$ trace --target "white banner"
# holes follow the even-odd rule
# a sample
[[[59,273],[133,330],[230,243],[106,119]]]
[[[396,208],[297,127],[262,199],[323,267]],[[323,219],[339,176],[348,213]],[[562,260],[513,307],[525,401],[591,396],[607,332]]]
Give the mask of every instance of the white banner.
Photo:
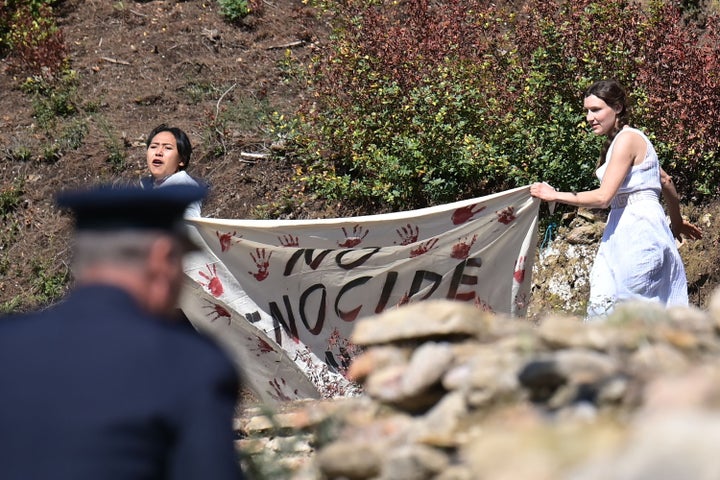
[[[195,327],[212,335],[228,348],[245,375],[246,384],[264,403],[311,397],[331,397],[356,393],[356,388],[343,376],[357,349],[348,341],[355,321],[406,303],[440,298],[471,302],[483,310],[524,317],[530,295],[531,275],[536,243],[539,200],[530,197],[528,186],[488,196],[414,211],[348,218],[309,220],[228,220],[204,218],[192,219],[205,248],[186,259],[186,290],[180,306]]]

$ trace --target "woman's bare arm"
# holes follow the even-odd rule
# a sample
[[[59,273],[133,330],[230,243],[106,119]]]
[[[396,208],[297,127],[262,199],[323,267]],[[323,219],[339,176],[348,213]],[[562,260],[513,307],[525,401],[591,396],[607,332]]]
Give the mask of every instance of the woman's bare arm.
[[[675,238],[681,241],[683,235],[688,238],[693,240],[702,238],[702,231],[695,225],[683,219],[680,209],[680,199],[671,177],[660,167],[660,177],[663,197],[666,205],[671,222],[671,229]]]

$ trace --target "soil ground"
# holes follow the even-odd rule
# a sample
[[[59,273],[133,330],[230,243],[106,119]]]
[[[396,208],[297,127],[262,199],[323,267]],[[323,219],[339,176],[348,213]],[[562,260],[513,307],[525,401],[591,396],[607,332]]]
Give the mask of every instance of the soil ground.
[[[272,202],[282,202],[281,189],[291,184],[292,164],[262,155],[270,152],[272,136],[265,131],[264,117],[272,112],[291,113],[303,99],[302,83],[292,76],[292,66],[307,61],[326,29],[300,0],[261,1],[261,8],[236,25],[228,22],[219,14],[217,1],[140,1],[64,0],[54,7],[69,53],[72,68],[78,75],[75,116],[56,118],[51,127],[37,125],[32,97],[19,89],[23,76],[13,76],[8,58],[0,64],[0,179],[4,196],[16,191],[22,181],[20,204],[7,215],[3,213],[2,260],[0,267],[0,304],[8,308],[31,308],[48,297],[37,292],[53,288],[67,273],[69,218],[53,207],[53,196],[59,189],[101,182],[135,182],[146,173],[144,140],[149,131],[160,123],[178,126],[189,134],[194,148],[188,172],[211,184],[211,195],[203,207],[203,215],[221,218],[251,218],[262,214]],[[84,125],[87,132],[79,149],[67,149],[60,158],[46,159],[44,153],[73,125]],[[323,215],[321,204],[308,205],[298,201],[273,214],[294,217]],[[17,154],[29,148],[31,159]],[[117,154],[125,158],[118,165]]]
[[[211,193],[202,214],[220,218],[256,218],[262,215],[291,218],[335,216],[348,213],[318,201],[311,201],[292,186],[293,164],[280,155],[264,156],[276,147],[263,119],[272,112],[291,114],[308,93],[293,66],[307,61],[328,38],[328,26],[320,22],[301,0],[263,0],[255,12],[236,25],[228,22],[219,14],[217,1],[141,1],[63,0],[55,8],[69,53],[72,69],[78,73],[75,115],[57,118],[51,126],[39,124],[32,97],[19,89],[23,79],[13,75],[7,58],[0,63],[0,185],[3,198],[19,193],[19,203],[0,210],[3,226],[0,236],[0,304],[4,310],[33,308],[52,298],[67,278],[69,217],[53,207],[53,195],[60,189],[103,181],[134,182],[146,173],[144,136],[160,122],[177,126],[189,133],[195,149],[188,172],[212,185]],[[683,249],[694,304],[703,305],[709,293],[718,283],[718,207],[705,207],[685,212],[705,229],[706,238]],[[44,155],[74,126],[84,126],[86,132],[78,149],[65,149],[60,157]],[[23,148],[31,150],[31,156],[17,155]]]

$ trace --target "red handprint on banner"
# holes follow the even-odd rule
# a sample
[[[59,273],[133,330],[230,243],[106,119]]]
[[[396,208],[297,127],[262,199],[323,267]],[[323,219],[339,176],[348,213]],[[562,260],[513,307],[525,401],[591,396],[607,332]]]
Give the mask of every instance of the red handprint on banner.
[[[487,207],[483,206],[480,207],[476,210],[473,209],[478,206],[478,204],[474,204],[468,206],[459,208],[454,211],[451,218],[454,225],[458,225],[466,222],[472,218],[477,214],[483,211]]]
[[[472,245],[476,242],[477,238],[477,234],[475,234],[470,242],[467,241],[467,237],[463,240],[459,240],[459,242],[454,245],[451,250],[451,257],[458,259],[464,259],[468,258]]]
[[[272,387],[275,393],[267,391],[271,396],[277,400],[288,401],[293,399],[283,392],[283,388],[287,385],[285,380],[281,377],[279,382],[277,378],[275,378],[267,383]],[[297,389],[293,393],[297,396]]]
[[[396,229],[396,231],[401,240],[400,245],[405,246],[414,243],[418,240],[419,232],[419,227],[408,224],[400,228]],[[393,242],[396,244],[398,242]]]
[[[293,236],[288,234],[284,234],[286,235],[276,237],[280,243],[280,246],[289,247],[299,247],[299,240],[297,236]]]
[[[224,288],[219,277],[217,276],[216,265],[214,264],[206,264],[207,273],[199,270],[198,275],[207,280],[207,282],[198,281],[199,284],[207,288],[207,289],[212,295],[216,297],[220,297],[224,292]]]
[[[258,336],[254,336],[254,338],[250,337],[247,337],[248,340],[255,340],[255,347],[250,347],[251,351],[255,352],[257,358],[263,354],[268,353],[276,351],[267,341]]]
[[[249,271],[248,273],[252,275],[258,281],[262,281],[268,277],[269,273],[269,260],[272,254],[272,250],[266,257],[266,248],[257,248],[254,255],[251,251],[250,255],[257,268],[256,272]]]
[[[216,231],[216,235],[219,241],[221,249],[221,252],[226,252],[231,247],[233,243],[239,243],[241,240],[242,236],[236,237],[237,233],[236,231],[230,232],[220,233],[220,231]],[[233,238],[235,241],[233,242]]]
[[[231,313],[225,308],[219,304],[215,304],[206,300],[207,304],[202,308],[211,310],[207,314],[211,323],[221,318],[227,318],[228,325],[232,324],[231,323]]]
[[[438,238],[433,238],[423,243],[416,248],[410,251],[410,256],[411,258],[419,256],[424,254],[435,247],[438,241]]]
[[[514,206],[509,206],[504,209],[495,212],[498,218],[498,222],[502,223],[507,225],[513,221],[517,218],[514,214]]]
[[[342,231],[346,238],[342,243],[338,242],[338,246],[345,248],[352,248],[356,246],[361,243],[364,238],[368,235],[369,231],[365,229],[360,225],[355,225],[352,230],[350,234],[346,231],[345,227],[342,227]]]

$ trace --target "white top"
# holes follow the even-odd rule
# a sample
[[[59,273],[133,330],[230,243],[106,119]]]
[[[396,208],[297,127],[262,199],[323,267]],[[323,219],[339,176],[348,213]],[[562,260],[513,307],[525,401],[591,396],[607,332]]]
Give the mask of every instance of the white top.
[[[199,186],[199,183],[184,170],[181,170],[160,181],[153,182],[153,188],[159,188],[174,185],[186,185]],[[201,217],[201,201],[192,202],[186,209],[184,213],[184,218],[196,218]]]
[[[625,127],[617,134],[608,150],[605,163],[598,168],[596,172],[598,179],[602,180],[613,152],[613,148],[618,137],[626,132],[634,132],[642,137],[645,141],[647,148],[643,162],[637,165],[633,165],[631,169],[618,190],[616,194],[627,194],[637,192],[643,190],[652,190],[656,192],[658,199],[661,192],[660,173],[659,163],[657,154],[651,142],[643,132],[637,129],[629,127]]]

